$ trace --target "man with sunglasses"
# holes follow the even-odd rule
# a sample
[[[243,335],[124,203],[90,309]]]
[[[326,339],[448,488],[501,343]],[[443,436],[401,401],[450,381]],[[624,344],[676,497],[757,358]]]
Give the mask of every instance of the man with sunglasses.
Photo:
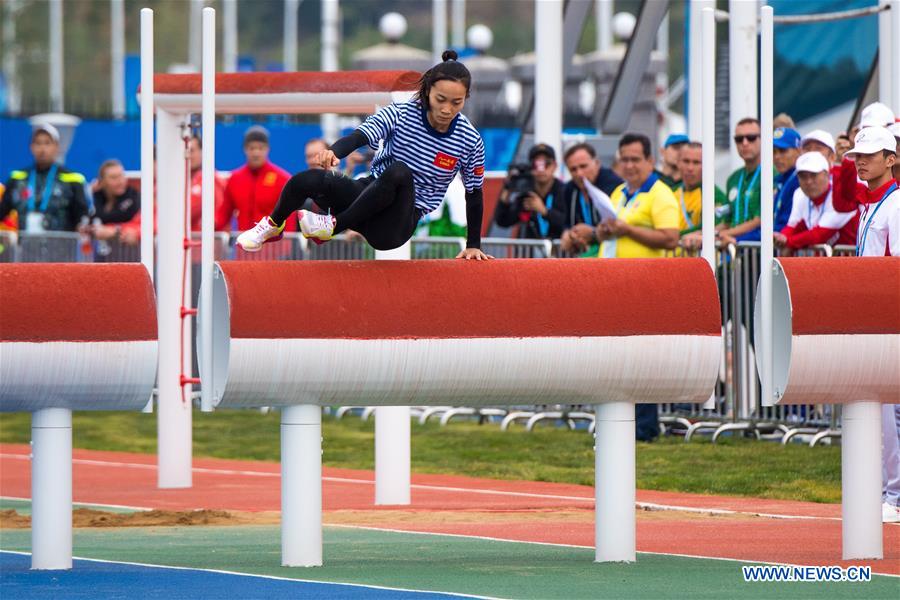
[[[735,171],[727,180],[727,194],[729,206],[727,222],[717,226],[717,237],[722,244],[735,243],[740,240],[755,237],[759,240],[760,214],[760,156],[761,152],[760,135],[760,124],[757,118],[747,117],[739,121],[735,129],[734,141],[739,155],[744,160],[744,166]]]

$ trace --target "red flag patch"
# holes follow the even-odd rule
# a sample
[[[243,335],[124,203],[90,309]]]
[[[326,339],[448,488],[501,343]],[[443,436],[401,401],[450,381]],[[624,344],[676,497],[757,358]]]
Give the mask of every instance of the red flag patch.
[[[451,156],[442,152],[438,152],[435,157],[433,163],[436,166],[442,169],[449,170],[453,170],[456,166],[459,159],[456,157]]]
[[[473,171],[475,176],[479,176],[479,177],[484,175],[485,169],[483,165],[475,167]]]

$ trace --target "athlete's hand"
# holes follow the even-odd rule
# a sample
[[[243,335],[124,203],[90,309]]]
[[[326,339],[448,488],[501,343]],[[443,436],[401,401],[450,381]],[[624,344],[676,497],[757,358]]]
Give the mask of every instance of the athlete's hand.
[[[340,161],[335,155],[333,151],[327,148],[318,155],[318,161],[320,166],[324,169],[333,169],[339,165]]]
[[[495,258],[490,255],[483,253],[480,249],[474,248],[466,248],[455,257],[459,259],[474,260],[491,260]]]

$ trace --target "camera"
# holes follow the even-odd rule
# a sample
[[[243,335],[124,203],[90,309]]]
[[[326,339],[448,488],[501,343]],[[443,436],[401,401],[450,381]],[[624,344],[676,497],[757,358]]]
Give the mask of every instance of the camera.
[[[510,193],[510,197],[517,197],[526,194],[534,189],[534,180],[532,172],[532,165],[529,163],[514,163],[509,165],[508,172],[507,182],[506,186]]]

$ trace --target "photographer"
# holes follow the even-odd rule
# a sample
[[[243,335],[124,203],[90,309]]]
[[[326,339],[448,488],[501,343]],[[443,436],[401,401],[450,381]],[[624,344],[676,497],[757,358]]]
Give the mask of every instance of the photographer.
[[[537,144],[530,149],[528,155],[529,164],[516,164],[510,165],[507,178],[500,195],[495,214],[495,222],[502,227],[510,227],[518,224],[518,237],[528,239],[557,239],[562,231],[565,215],[562,198],[563,183],[555,177],[557,166],[555,152],[553,148],[545,144]]]

